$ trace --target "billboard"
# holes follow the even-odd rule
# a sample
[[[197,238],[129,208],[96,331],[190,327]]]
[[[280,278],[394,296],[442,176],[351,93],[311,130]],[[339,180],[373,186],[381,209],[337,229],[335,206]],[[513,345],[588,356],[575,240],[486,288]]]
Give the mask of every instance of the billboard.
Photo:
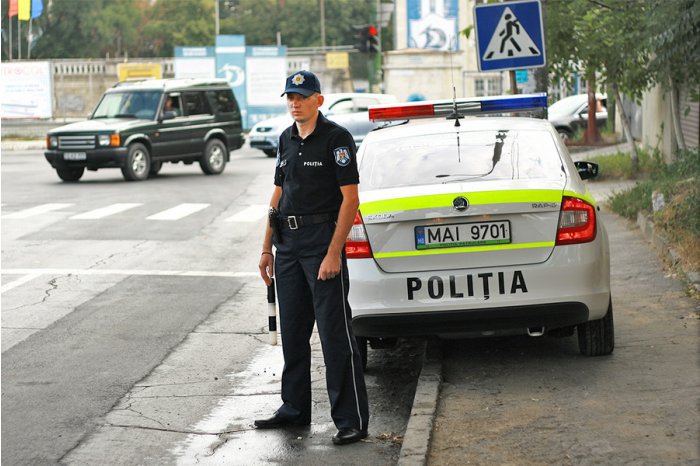
[[[180,46],[175,47],[174,70],[174,74],[175,78],[195,78],[210,79],[216,77],[216,67],[215,48],[203,46],[199,47],[189,47]]]
[[[0,86],[0,96],[1,102],[0,118],[5,119],[14,118],[19,119],[24,118],[29,119],[52,118],[52,93],[51,70],[49,62],[6,62],[0,64],[1,75]]]
[[[215,54],[216,56],[216,77],[226,79],[233,91],[240,108],[244,127],[248,128],[247,121],[246,72],[246,58],[245,35],[217,35],[216,40]]]
[[[408,38],[408,48],[428,49],[446,51],[455,51],[459,49],[458,22],[459,0],[407,0]]]
[[[251,127],[259,121],[285,113],[286,109],[285,100],[279,95],[283,92],[287,71],[286,46],[252,46],[247,48],[246,68],[248,114],[247,127]]]

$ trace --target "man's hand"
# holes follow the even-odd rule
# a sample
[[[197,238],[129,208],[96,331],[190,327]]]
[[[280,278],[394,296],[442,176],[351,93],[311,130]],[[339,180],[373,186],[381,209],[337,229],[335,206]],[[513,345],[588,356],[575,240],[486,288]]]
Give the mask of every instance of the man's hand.
[[[318,275],[317,280],[328,280],[333,279],[340,274],[341,268],[341,258],[340,254],[334,254],[328,253],[324,258],[320,266]]]
[[[262,278],[267,287],[272,283],[272,279],[274,276],[274,256],[270,253],[265,252],[261,256],[259,266],[260,273]]]

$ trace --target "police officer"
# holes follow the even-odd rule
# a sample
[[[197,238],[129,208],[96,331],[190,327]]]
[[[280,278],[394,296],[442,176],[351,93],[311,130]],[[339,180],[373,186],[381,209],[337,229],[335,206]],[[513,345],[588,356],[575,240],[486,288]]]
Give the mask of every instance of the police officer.
[[[271,206],[280,216],[271,219],[265,233],[259,269],[267,286],[276,277],[284,360],[281,395],[283,403],[271,418],[255,420],[256,428],[277,428],[292,425],[309,425],[311,420],[311,354],[310,339],[315,321],[322,345],[326,372],[326,381],[333,420],[339,432],[332,439],[336,446],[356,442],[367,436],[368,420],[368,402],[360,354],[350,323],[351,311],[347,300],[349,283],[344,246],[359,206],[358,188],[359,178],[355,156],[356,151],[353,138],[348,131],[325,118],[319,110],[324,101],[318,78],[310,71],[300,71],[287,77],[285,91],[288,109],[295,122],[280,135]],[[275,245],[276,258],[271,250]]]

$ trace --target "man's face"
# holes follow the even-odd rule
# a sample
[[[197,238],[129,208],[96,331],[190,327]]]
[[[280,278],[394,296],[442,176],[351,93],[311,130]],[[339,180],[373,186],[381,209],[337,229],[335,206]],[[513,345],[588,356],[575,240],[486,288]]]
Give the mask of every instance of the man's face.
[[[295,122],[304,124],[315,117],[324,100],[322,94],[315,93],[308,97],[295,93],[286,93],[287,102],[287,106],[290,114]]]

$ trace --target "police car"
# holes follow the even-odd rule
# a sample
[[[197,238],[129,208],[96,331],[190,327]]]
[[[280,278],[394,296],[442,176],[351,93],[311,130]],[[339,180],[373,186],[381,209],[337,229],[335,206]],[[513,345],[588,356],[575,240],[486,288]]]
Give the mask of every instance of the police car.
[[[514,117],[475,118],[469,115],[523,111],[546,113],[546,93],[505,97],[390,105],[370,108],[370,119],[394,123],[369,133],[357,155],[360,174],[360,207],[346,244],[348,259],[353,328],[359,341],[378,342],[405,336],[469,337],[519,334],[569,336],[577,332],[580,352],[590,356],[610,354],[614,347],[613,311],[611,299],[608,237],[594,201],[582,180],[597,176],[597,164],[573,161],[552,125],[545,119]]]

